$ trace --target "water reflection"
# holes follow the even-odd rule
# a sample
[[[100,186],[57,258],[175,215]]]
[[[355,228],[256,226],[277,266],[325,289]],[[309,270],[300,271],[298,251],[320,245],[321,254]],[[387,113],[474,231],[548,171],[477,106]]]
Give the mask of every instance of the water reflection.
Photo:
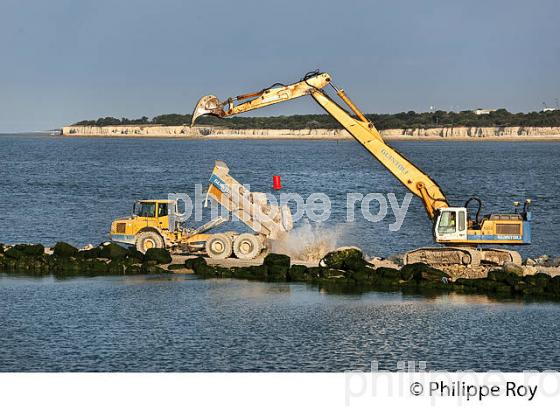
[[[560,369],[560,305],[553,303],[498,302],[493,298],[477,295],[443,294],[426,296],[386,292],[335,293],[307,284],[269,283],[230,279],[201,280],[189,275],[80,278],[60,281],[51,277],[41,278],[0,277],[0,371],[323,371],[368,370],[372,360],[379,360],[382,368],[394,370],[398,360],[425,360],[430,369],[460,370],[465,369],[519,371],[525,369]]]

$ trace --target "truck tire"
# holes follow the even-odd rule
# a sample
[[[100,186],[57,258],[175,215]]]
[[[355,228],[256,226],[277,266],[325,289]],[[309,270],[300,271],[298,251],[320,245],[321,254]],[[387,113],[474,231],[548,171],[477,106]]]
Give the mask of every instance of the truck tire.
[[[162,237],[157,232],[151,231],[143,231],[145,232],[140,232],[137,236],[135,244],[136,248],[139,252],[144,253],[151,248],[164,248],[164,242]]]
[[[261,252],[263,247],[261,242],[258,236],[248,233],[244,233],[237,236],[234,241],[233,247],[233,251],[236,257],[240,259],[248,260],[253,259],[258,256]]]
[[[231,256],[232,252],[232,242],[230,237],[224,234],[213,234],[211,238],[206,241],[205,248],[207,254],[210,258],[215,259],[225,259]]]

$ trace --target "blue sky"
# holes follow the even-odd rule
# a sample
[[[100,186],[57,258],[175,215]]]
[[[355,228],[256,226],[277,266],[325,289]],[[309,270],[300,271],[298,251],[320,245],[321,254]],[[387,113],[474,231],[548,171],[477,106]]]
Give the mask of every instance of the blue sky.
[[[342,86],[365,112],[427,111],[431,105],[448,111],[482,107],[503,107],[515,112],[541,109],[543,100],[552,106],[560,95],[560,3],[556,0],[460,1],[442,0],[406,1],[298,0],[258,1],[94,0],[0,0],[0,132],[36,130],[55,128],[75,121],[103,116],[150,117],[161,113],[190,112],[199,96],[212,93],[222,98],[259,89],[272,83],[297,81],[305,72],[318,68],[332,73],[335,84]],[[265,109],[253,115],[272,115],[321,112],[308,99]]]

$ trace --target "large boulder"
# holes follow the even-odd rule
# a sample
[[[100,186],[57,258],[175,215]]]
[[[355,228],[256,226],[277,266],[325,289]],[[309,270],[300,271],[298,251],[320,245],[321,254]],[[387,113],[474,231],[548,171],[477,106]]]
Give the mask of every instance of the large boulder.
[[[500,283],[505,284],[512,286],[519,282],[523,278],[515,273],[509,271],[503,270],[493,270],[487,273],[487,279]]]
[[[518,276],[523,276],[523,267],[511,262],[506,262],[502,267],[503,271],[507,273],[514,274]]]
[[[264,265],[255,265],[257,266],[252,266],[248,267],[248,273],[250,274],[250,278],[255,279],[259,279],[261,280],[267,278],[268,274],[268,267]]]
[[[266,279],[273,281],[286,281],[288,278],[288,272],[290,268],[289,264],[287,265],[271,264],[267,265],[263,265],[266,269]]]
[[[401,279],[401,272],[398,270],[393,268],[387,267],[380,267],[376,269],[376,273],[382,278],[386,279],[397,280]]]
[[[236,267],[228,269],[224,268],[223,267],[221,271],[217,271],[218,276],[223,277],[233,277],[237,279],[246,279],[261,280],[265,280],[267,275],[267,267],[263,265],[257,265],[259,266],[240,267]]]
[[[153,261],[145,261],[140,267],[140,273],[143,274],[166,274],[171,273],[171,272],[159,266],[152,264]]]
[[[25,257],[25,255],[15,247],[12,247],[5,250],[4,254],[7,258],[16,259],[20,259]]]
[[[308,278],[308,270],[307,266],[301,265],[294,265],[289,268],[288,274],[288,278],[286,278],[290,281],[297,282],[302,282],[307,280]]]
[[[251,267],[243,267],[221,268],[215,267],[217,277],[224,278],[248,279],[253,279],[253,275],[249,268]]]
[[[358,271],[364,268],[367,264],[363,257],[363,254],[361,250],[356,248],[342,248],[335,251],[327,253],[321,260],[321,266],[333,269],[349,270]]]
[[[35,245],[21,244],[12,246],[4,251],[4,255],[9,258],[15,259],[30,258],[36,258],[42,256],[44,253],[44,246],[39,244]]]
[[[144,261],[154,261],[158,264],[168,264],[172,262],[172,258],[170,253],[167,249],[159,248],[152,248],[148,249],[144,256]]]
[[[63,258],[73,257],[77,256],[79,252],[77,248],[65,242],[57,242],[54,247],[53,250],[53,255]]]
[[[496,289],[500,284],[500,283],[490,279],[486,278],[476,278],[474,279],[469,279],[470,282],[473,288],[481,292],[494,292]]]
[[[451,277],[446,273],[442,271],[424,263],[420,262],[406,265],[401,268],[401,278],[404,280],[409,280],[413,279],[418,282],[442,282],[447,283]]]
[[[114,243],[109,243],[102,246],[98,253],[98,257],[103,258],[114,260],[123,259],[128,255],[129,251],[128,249]]]
[[[268,267],[275,266],[283,267],[288,268],[290,267],[291,261],[290,257],[286,255],[273,253],[269,253],[264,259],[264,260],[263,264]]]
[[[193,269],[194,273],[200,276],[207,277],[215,277],[216,275],[216,271],[214,267],[207,265],[205,261],[204,263],[200,263],[193,266]]]
[[[207,264],[206,260],[202,257],[198,256],[200,257],[186,259],[184,263],[185,268],[194,270],[198,265],[207,265]]]
[[[307,271],[307,275],[312,281],[317,279],[321,277],[322,275],[322,271],[326,268],[318,267],[309,267]]]
[[[275,253],[271,253],[266,256],[264,260],[263,265],[266,269],[265,275],[268,280],[277,281],[286,281],[288,277],[288,271],[291,264],[291,260],[289,256]]]
[[[100,248],[94,248],[82,250],[79,250],[78,255],[79,258],[88,259],[95,259],[101,257],[99,256],[100,252]]]
[[[545,273],[539,272],[534,275],[526,276],[523,279],[528,285],[541,288],[546,288],[551,279],[551,276]]]
[[[91,247],[89,248],[83,249],[83,248],[78,251],[78,258],[87,259],[95,259],[99,258],[99,253],[102,249],[99,247],[93,248],[95,247]]]
[[[380,269],[391,269],[389,268],[378,268],[375,276],[371,277],[370,283],[374,289],[385,290],[395,290],[401,288],[400,277],[395,275],[394,272],[387,271],[385,272],[379,272]],[[385,276],[382,275],[385,274]]]
[[[560,297],[560,276],[553,276],[549,281],[546,287],[546,291],[552,295],[556,297]]]
[[[368,282],[372,279],[379,275],[379,272],[374,268],[366,266],[362,269],[356,271],[350,270],[345,272],[345,276],[350,279],[354,280],[358,284],[364,284]]]
[[[136,249],[136,248],[131,246],[131,247],[128,248],[127,253],[127,258],[132,259],[136,261],[141,262],[144,260],[144,254]]]
[[[43,255],[45,249],[43,245],[41,244],[19,244],[14,246],[14,248],[22,253],[26,256],[30,256],[34,257]]]

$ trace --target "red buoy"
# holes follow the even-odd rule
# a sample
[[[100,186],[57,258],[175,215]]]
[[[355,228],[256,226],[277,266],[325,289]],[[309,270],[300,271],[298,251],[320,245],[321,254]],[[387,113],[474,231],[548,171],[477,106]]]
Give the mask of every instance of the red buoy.
[[[278,190],[282,189],[281,181],[281,177],[278,175],[274,175],[273,178],[273,189]]]

